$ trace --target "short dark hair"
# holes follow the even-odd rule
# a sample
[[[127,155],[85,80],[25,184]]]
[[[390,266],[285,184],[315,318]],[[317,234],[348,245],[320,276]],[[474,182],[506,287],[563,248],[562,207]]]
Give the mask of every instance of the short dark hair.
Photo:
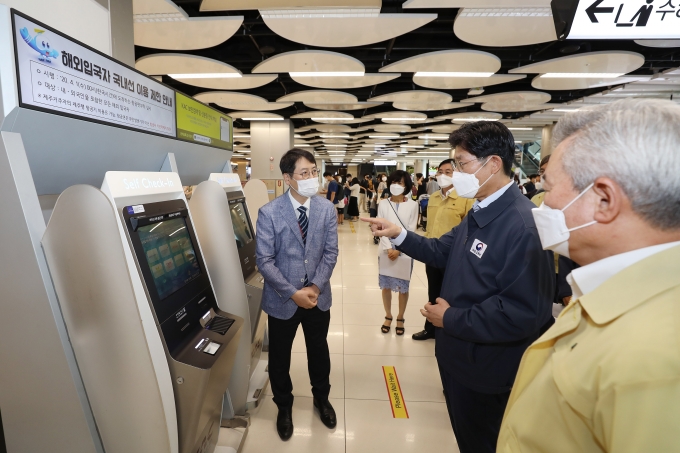
[[[446,159],[439,163],[438,169],[442,167],[444,165],[449,164],[453,166],[455,169],[455,164],[453,159]]]
[[[405,186],[404,194],[407,194],[411,192],[413,186],[413,182],[409,173],[405,171],[401,170],[396,170],[389,175],[386,183],[388,187],[394,183],[403,182]]]
[[[539,165],[539,168],[548,163],[551,155],[547,155],[542,158]]]
[[[493,121],[478,121],[465,124],[451,134],[449,138],[449,142],[453,148],[459,146],[479,159],[490,156],[495,155],[499,156],[503,163],[503,167],[507,176],[512,176],[512,166],[514,161],[515,149],[514,137],[507,127],[501,123]]]
[[[419,179],[423,177],[423,174],[421,173],[416,173],[416,175],[415,175],[417,179]]]
[[[293,148],[285,153],[280,160],[280,169],[283,174],[293,174],[295,171],[296,165],[299,160],[303,158],[312,163],[316,165],[316,161],[313,154],[311,152],[297,148]]]
[[[328,172],[324,172],[323,175],[324,179],[326,177],[332,176],[332,173]]]

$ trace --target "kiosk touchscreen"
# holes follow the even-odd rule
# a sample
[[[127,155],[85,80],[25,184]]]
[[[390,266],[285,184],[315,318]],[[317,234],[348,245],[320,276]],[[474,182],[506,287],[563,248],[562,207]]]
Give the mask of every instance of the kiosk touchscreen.
[[[184,199],[171,200],[122,207],[122,214],[134,255],[164,343],[174,387],[180,440],[180,452],[195,452],[209,431],[220,424],[223,396],[229,380],[243,320],[221,311],[218,306]]]

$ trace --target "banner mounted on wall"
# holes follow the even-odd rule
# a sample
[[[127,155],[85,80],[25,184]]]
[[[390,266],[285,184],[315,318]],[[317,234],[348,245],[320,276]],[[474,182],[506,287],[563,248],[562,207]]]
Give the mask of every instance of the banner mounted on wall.
[[[20,106],[113,125],[171,137],[176,137],[175,104],[175,94],[174,90],[119,62],[44,25],[13,10],[12,17]]]
[[[184,140],[200,143],[228,150],[233,150],[233,134],[232,119],[228,116],[197,101],[180,93],[176,93],[176,100],[177,132],[177,138]]]

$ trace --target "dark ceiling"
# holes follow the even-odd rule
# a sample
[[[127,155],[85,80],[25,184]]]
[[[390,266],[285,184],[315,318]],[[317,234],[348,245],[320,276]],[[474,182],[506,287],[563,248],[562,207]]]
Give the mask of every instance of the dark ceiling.
[[[637,52],[645,56],[646,63],[632,74],[639,75],[650,75],[663,70],[679,66],[676,58],[678,49],[655,48],[640,46],[631,41],[614,40],[560,41],[517,47],[485,47],[472,45],[458,39],[453,32],[453,23],[459,9],[428,9],[403,11],[401,5],[406,0],[383,0],[381,13],[436,13],[439,18],[411,32],[388,41],[365,46],[342,48],[323,48],[354,57],[365,65],[367,73],[375,73],[382,67],[393,62],[428,52],[449,49],[473,49],[492,53],[501,59],[502,66],[497,74],[503,74],[516,67],[563,56],[594,51],[624,50]],[[191,17],[236,15],[245,17],[244,23],[236,34],[224,43],[214,47],[185,53],[212,58],[232,65],[245,74],[250,74],[252,68],[268,57],[285,52],[315,48],[290,41],[278,36],[265,25],[257,10],[199,13],[200,0],[173,0],[176,4],[185,10]],[[370,87],[341,90],[356,95],[361,102],[371,97],[392,92],[423,89],[412,83],[412,73],[402,73],[401,77],[391,81]],[[241,91],[274,101],[285,94],[313,89],[295,82],[286,74],[281,74],[277,80],[259,88]],[[512,91],[532,91],[531,81],[534,76],[530,75],[523,80],[487,87],[484,94],[489,94]],[[549,92],[553,102],[561,103],[593,94],[608,88],[603,87],[594,89]],[[178,82],[165,76],[163,82],[189,95],[194,95],[207,90]],[[285,117],[308,110],[301,102],[294,106],[274,112]],[[467,97],[467,89],[461,90],[441,90],[451,95],[456,102]],[[136,58],[165,51],[136,46]],[[394,109],[387,103],[368,112],[352,111],[355,116]],[[519,118],[528,112],[504,114],[504,118]],[[307,124],[311,120],[295,119],[296,127]],[[429,117],[441,115],[447,112],[427,112]],[[480,104],[474,104],[468,111],[480,110]],[[224,112],[228,111],[213,105]],[[459,109],[454,112],[467,111]]]

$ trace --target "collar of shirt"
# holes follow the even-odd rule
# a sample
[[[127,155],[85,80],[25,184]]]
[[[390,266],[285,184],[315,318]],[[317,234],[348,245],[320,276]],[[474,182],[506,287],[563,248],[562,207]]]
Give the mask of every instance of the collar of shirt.
[[[650,256],[676,246],[680,245],[680,241],[647,247],[623,253],[606,258],[574,270],[567,276],[567,281],[571,286],[574,298],[578,298],[595,290],[607,280],[625,269]]]
[[[453,187],[450,189],[445,193],[441,189],[440,192],[441,194],[443,199],[447,198],[453,192],[454,188]]]
[[[514,182],[511,180],[510,182],[486,198],[481,202],[477,200],[473,205],[473,210],[476,212],[482,209],[488,207],[492,203],[501,197]]]
[[[310,208],[311,202],[311,198],[307,198],[304,204],[300,204],[293,196],[292,191],[292,189],[289,189],[288,194],[292,203],[293,207],[295,213],[298,220],[300,216],[300,212],[298,210],[299,206],[303,206],[308,209],[307,210],[307,216],[309,217]]]

